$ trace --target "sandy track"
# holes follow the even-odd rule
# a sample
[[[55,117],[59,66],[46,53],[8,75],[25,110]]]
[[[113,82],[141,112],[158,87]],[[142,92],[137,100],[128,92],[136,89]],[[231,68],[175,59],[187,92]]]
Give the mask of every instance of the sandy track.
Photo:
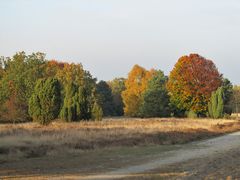
[[[201,158],[209,158],[217,154],[227,152],[236,149],[240,148],[240,131],[235,133],[229,134],[224,136],[203,141],[195,142],[185,145],[181,145],[178,150],[171,151],[162,153],[157,159],[145,163],[140,165],[127,167],[123,168],[113,171],[100,174],[82,177],[78,177],[78,179],[89,180],[95,179],[99,180],[106,179],[115,179],[127,177],[129,175],[149,171],[155,169],[161,168],[168,165],[174,164],[191,160]]]

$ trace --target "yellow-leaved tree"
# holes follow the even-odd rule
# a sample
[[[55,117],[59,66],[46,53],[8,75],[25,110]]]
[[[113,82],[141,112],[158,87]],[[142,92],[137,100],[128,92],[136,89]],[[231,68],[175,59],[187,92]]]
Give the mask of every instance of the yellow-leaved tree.
[[[147,87],[148,81],[153,76],[156,71],[155,70],[151,70],[149,71],[138,65],[135,65],[130,72],[126,81],[125,82],[126,90],[122,92],[122,96],[124,104],[124,114],[127,116],[136,117],[141,116],[141,111],[140,113],[141,106],[143,102],[143,94],[145,91]]]

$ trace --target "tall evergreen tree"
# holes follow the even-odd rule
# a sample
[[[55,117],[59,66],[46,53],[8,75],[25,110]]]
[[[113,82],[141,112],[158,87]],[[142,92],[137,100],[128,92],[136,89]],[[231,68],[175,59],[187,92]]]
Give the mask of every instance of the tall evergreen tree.
[[[65,95],[62,108],[61,107],[60,118],[68,122],[75,121],[77,120],[76,113],[76,107],[74,98],[76,91],[77,88],[76,87],[73,83],[69,83],[71,84],[65,85]]]
[[[33,119],[33,120],[38,122],[41,124],[46,125],[50,123],[53,120],[58,117],[60,109],[61,102],[60,85],[58,80],[53,78],[47,78],[49,79],[38,80],[33,93],[29,101],[29,113]]]
[[[92,78],[91,74],[87,71],[84,71],[81,64],[65,64],[63,69],[59,71],[58,70],[57,76],[61,82],[63,87],[64,87],[64,91],[62,93],[63,98],[64,96],[63,104],[60,115],[61,118],[66,121],[74,121],[87,120],[91,119],[91,110],[93,105],[92,101],[92,92],[96,85],[96,79]]]
[[[209,104],[208,102],[208,107],[209,115],[210,117],[215,119],[222,118],[224,113],[224,101],[223,99],[224,95],[224,91],[223,87],[221,87],[216,90],[218,91],[212,92],[212,94],[210,100]]]
[[[164,75],[162,71],[157,71],[153,77],[149,80],[147,89],[146,90],[143,95],[142,115],[144,117],[165,117],[170,116],[169,97],[166,88],[167,77],[165,76]]]
[[[91,101],[90,103],[91,97],[88,96],[88,95],[85,88],[80,86],[81,87],[78,87],[72,84],[72,85],[67,86],[65,92],[66,90],[63,106],[60,115],[61,118],[67,121],[72,121],[87,120],[91,118]]]
[[[80,87],[79,86],[76,100],[77,104],[77,113],[78,119],[85,120],[87,120],[91,118],[91,97],[88,93],[86,88],[84,87]]]
[[[96,88],[96,92],[99,100],[99,104],[101,107],[103,111],[103,115],[106,116],[113,116],[114,114],[114,106],[112,92],[110,87],[105,81],[101,81],[97,84]]]

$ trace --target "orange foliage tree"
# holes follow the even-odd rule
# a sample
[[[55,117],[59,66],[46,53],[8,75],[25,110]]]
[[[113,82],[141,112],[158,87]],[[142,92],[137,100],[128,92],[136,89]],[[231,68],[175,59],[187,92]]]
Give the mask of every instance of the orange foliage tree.
[[[128,75],[128,77],[126,81],[125,82],[126,90],[122,92],[122,96],[124,104],[124,111],[125,115],[130,116],[136,117],[141,115],[140,109],[143,102],[143,93],[146,89],[148,80],[152,77],[155,71],[156,70],[152,70],[148,71],[142,67],[138,65],[135,65]]]
[[[68,63],[59,62],[55,60],[51,60],[46,63],[45,73],[45,77],[55,77],[58,72],[62,70],[63,70],[65,64],[66,64]]]
[[[171,99],[171,103],[175,105],[178,109],[188,111],[192,111],[198,114],[205,114],[207,111],[208,102],[212,92],[216,90],[221,85],[222,77],[219,73],[214,63],[210,60],[208,60],[201,56],[197,54],[190,54],[189,56],[185,56],[181,57],[175,65],[174,69],[171,71],[167,87],[170,94]]]

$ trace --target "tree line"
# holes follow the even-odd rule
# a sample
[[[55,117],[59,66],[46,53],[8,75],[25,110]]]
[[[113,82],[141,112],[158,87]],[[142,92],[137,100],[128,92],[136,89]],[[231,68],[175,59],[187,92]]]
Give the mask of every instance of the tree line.
[[[186,116],[193,117],[204,117],[221,118],[226,115],[230,115],[234,111],[236,111],[239,97],[239,88],[233,86],[229,80],[224,78],[218,71],[214,63],[197,54],[192,54],[180,58],[175,65],[169,76],[164,75],[163,71],[154,69],[148,70],[136,64],[129,73],[127,78],[116,78],[109,82],[99,81],[95,78],[79,64],[60,62],[53,60],[47,60],[44,53],[33,53],[27,56],[25,52],[20,52],[11,57],[1,57],[0,62],[0,122],[13,122],[36,121],[42,124],[47,124],[56,119],[61,119],[67,122],[85,120],[100,120],[104,117],[111,116],[148,117],[182,117]]]

